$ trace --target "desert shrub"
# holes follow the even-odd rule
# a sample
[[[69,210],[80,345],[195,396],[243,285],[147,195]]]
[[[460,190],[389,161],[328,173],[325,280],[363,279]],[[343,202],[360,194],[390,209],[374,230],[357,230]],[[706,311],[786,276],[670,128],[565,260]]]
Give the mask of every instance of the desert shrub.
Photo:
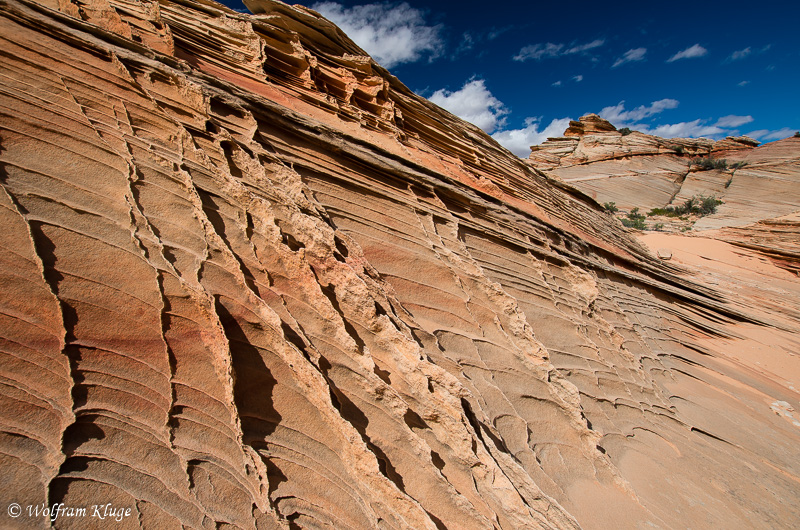
[[[603,206],[606,212],[613,213],[618,212],[619,210],[615,203],[616,202],[607,202],[603,204]]]
[[[668,206],[664,208],[654,208],[646,215],[650,216],[661,215],[671,217],[679,217],[692,214],[703,216],[716,213],[717,206],[724,202],[712,196],[697,195],[699,196],[693,196],[686,200],[683,204],[676,206]]]
[[[633,228],[639,230],[646,230],[646,225],[643,219],[630,219],[624,218],[620,220],[625,227]]]
[[[680,156],[682,156],[685,154],[685,150],[683,146],[676,146],[674,149],[676,154]]]
[[[713,196],[698,196],[698,203],[699,213],[701,216],[716,213],[718,205],[724,202]]]
[[[700,195],[690,197],[681,205],[675,208],[677,215],[696,214],[702,216],[715,213],[718,205],[722,204],[722,201],[713,196],[707,196]]]
[[[795,133],[794,136],[796,138],[800,138],[800,131],[799,131]]]
[[[728,167],[726,159],[714,159],[710,157],[697,157],[691,160],[690,165],[698,167],[702,170],[710,170],[714,169],[721,170],[726,170]]]
[[[649,216],[653,216],[657,215],[671,217],[678,217],[684,215],[683,213],[680,213],[680,207],[675,207],[669,206],[665,208],[655,208],[648,213]]]
[[[679,215],[683,215],[688,214],[695,213],[700,210],[698,205],[700,201],[697,196],[693,196],[685,200],[687,201],[677,207],[677,211]]]
[[[627,214],[627,218],[621,219],[622,224],[627,227],[633,228],[639,230],[646,230],[645,215],[639,213],[639,207],[633,209]]]
[[[626,136],[632,133],[633,132],[630,128],[624,127],[617,130],[621,133],[622,136]]]

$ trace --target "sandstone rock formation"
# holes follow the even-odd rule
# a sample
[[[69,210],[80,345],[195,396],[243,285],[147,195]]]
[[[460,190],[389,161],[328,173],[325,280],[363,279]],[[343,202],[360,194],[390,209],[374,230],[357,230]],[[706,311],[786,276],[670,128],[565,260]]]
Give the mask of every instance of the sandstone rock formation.
[[[513,156],[476,128],[418,97],[314,11],[272,0],[245,0],[253,15],[240,14],[208,0],[0,0],[0,217],[0,400],[1,499],[22,507],[21,515],[0,508],[0,525],[35,529],[49,522],[26,511],[29,506],[110,504],[132,511],[116,525],[123,528],[484,528],[789,527],[800,518],[800,456],[797,281],[784,267],[778,288],[755,284],[743,292],[673,261],[660,261],[584,194]],[[81,528],[102,525],[88,516],[57,518],[54,527]],[[768,348],[769,365],[760,365],[760,347]]]
[[[607,121],[593,114],[572,122],[562,138],[552,138],[540,146],[534,146],[528,162],[551,177],[561,179],[604,203],[615,203],[623,215],[635,207],[642,212],[681,204],[693,197],[717,197],[721,202],[715,213],[680,224],[701,233],[702,237],[718,239],[758,251],[782,267],[797,270],[799,232],[797,218],[800,213],[800,138],[793,137],[759,146],[757,142],[747,137],[731,137],[715,142],[705,139],[665,139],[636,132],[624,136]],[[724,162],[723,167],[707,169],[697,165],[697,160]],[[657,222],[667,220],[656,215]]]
[[[758,142],[747,137],[730,137],[716,142],[706,139],[665,139],[637,132],[622,136],[610,123],[596,115],[587,115],[572,123],[561,138],[552,138],[540,146],[533,146],[529,161],[534,167],[569,183],[602,203],[613,202],[620,208],[627,210],[639,206],[643,211],[677,204],[697,194],[713,195],[725,201],[717,215],[705,218],[695,227],[699,229],[748,224],[767,218],[790,214],[798,209],[800,202],[800,138],[793,137],[759,146]],[[726,161],[727,169],[705,169],[691,163],[699,158]]]
[[[792,214],[775,218],[765,219],[749,225],[727,227],[716,230],[703,231],[702,235],[708,237],[728,242],[737,246],[757,251],[772,261],[775,265],[800,274],[800,211]]]

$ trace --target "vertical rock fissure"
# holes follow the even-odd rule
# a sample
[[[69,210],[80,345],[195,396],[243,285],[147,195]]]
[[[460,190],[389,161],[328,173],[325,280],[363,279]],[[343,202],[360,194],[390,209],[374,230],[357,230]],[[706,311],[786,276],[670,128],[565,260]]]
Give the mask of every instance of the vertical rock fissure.
[[[63,333],[57,336],[61,353],[66,359],[69,372],[69,385],[67,389],[68,396],[65,401],[73,403],[73,407],[64,411],[54,403],[54,408],[60,412],[62,433],[57,455],[53,455],[52,462],[49,469],[43,469],[44,501],[51,501],[51,486],[66,458],[65,445],[65,439],[67,430],[75,421],[73,392],[75,383],[74,366],[68,353],[67,344],[71,332],[66,321],[64,302],[59,298],[57,282],[53,283],[54,277],[48,270],[42,255],[44,249],[40,249],[36,239],[37,232],[26,215],[26,210],[22,207],[6,185],[7,176],[5,163],[0,162],[0,186],[4,195],[13,207],[15,212],[24,223],[28,234],[31,253],[35,260],[35,267],[39,272],[42,282],[47,288],[54,304],[58,309],[55,313],[60,320],[56,323]],[[0,155],[4,150],[0,136]]]

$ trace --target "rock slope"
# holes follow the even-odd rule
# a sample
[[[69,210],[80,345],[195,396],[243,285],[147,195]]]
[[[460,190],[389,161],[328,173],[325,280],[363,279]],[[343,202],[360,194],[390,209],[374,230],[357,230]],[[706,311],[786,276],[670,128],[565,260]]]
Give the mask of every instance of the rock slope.
[[[608,122],[596,115],[587,115],[572,123],[562,138],[552,138],[540,146],[533,146],[529,161],[534,167],[569,183],[602,203],[613,202],[620,208],[627,210],[638,206],[642,211],[678,204],[695,195],[715,196],[724,201],[716,215],[705,218],[694,228],[705,229],[745,225],[764,219],[790,214],[800,209],[800,137],[793,137],[763,145],[747,137],[729,137],[717,142],[706,139],[665,139],[637,132],[624,135]],[[724,167],[707,169],[695,163],[703,158],[721,163]]]
[[[24,508],[19,517],[0,509],[1,525],[37,528],[50,523],[26,507],[61,503],[76,508],[108,503],[131,512],[115,524],[124,528],[613,528],[708,526],[786,527],[800,519],[800,429],[789,416],[798,404],[797,311],[776,303],[748,303],[765,294],[755,289],[742,294],[654,257],[589,197],[513,156],[477,129],[415,95],[316,12],[272,0],[245,0],[253,15],[240,14],[208,0],[0,0],[0,217],[0,411],[1,499]],[[737,360],[725,346],[746,339],[751,346],[768,343],[783,377]],[[82,528],[99,523],[87,517],[59,517],[53,526]],[[784,299],[790,301],[799,283],[783,278]]]
[[[624,135],[608,122],[596,115],[587,115],[572,123],[561,138],[552,138],[540,146],[534,146],[528,162],[553,178],[560,178],[603,203],[614,203],[623,217],[634,208],[645,214],[652,209],[679,206],[692,197],[715,197],[721,202],[713,214],[678,222],[658,215],[645,225],[650,228],[666,221],[668,231],[691,229],[703,237],[717,239],[757,251],[781,267],[797,271],[798,216],[800,212],[800,137],[793,137],[763,145],[746,137],[732,137],[716,142],[705,139],[665,139],[636,132]],[[718,167],[702,167],[698,161],[713,161]]]

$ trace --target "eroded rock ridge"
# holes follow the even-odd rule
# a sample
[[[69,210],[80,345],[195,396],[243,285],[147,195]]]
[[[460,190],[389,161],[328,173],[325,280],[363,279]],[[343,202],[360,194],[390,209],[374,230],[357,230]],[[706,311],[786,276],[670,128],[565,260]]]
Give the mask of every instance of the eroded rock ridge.
[[[586,195],[513,156],[477,129],[414,94],[314,11],[269,0],[245,0],[253,16],[204,0],[0,0],[0,308],[2,500],[23,506],[112,504],[133,510],[120,528],[610,528],[710,526],[786,527],[799,518],[800,428],[796,388],[798,311],[771,302],[756,284],[743,298],[727,287],[688,278],[685,269],[660,261]],[[735,343],[769,341],[775,365],[760,367],[736,360]],[[47,521],[0,512],[2,526],[41,527]],[[54,526],[86,528],[87,520],[59,518]],[[783,277],[781,287],[789,305],[797,282]]]

